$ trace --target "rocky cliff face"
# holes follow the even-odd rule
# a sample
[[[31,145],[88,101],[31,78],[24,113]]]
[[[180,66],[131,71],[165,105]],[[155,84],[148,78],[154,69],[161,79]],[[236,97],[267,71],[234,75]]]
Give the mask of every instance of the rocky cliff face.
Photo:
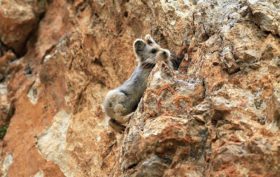
[[[180,0],[160,1],[120,0],[116,1],[92,0],[58,0],[54,1],[40,0],[1,0],[0,5],[0,123],[1,127],[0,135],[6,134],[1,142],[1,175],[5,177],[80,177],[135,176],[139,177],[172,176],[184,177],[205,176],[279,176],[280,172],[280,40],[280,4],[278,0],[225,0],[197,1]],[[103,113],[101,104],[106,93],[126,80],[136,64],[132,49],[132,43],[135,38],[142,37],[147,33],[151,34],[162,46],[176,52],[184,45],[190,46],[178,71],[174,71],[164,63],[158,63],[150,75],[147,89],[136,111],[132,114],[124,134],[115,133],[108,125],[108,120]]]

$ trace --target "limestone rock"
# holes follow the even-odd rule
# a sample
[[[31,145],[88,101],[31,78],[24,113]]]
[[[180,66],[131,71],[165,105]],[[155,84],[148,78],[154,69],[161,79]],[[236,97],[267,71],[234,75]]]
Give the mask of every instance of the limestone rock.
[[[83,0],[70,1],[66,0],[48,1],[46,12],[36,29],[38,14],[42,13],[44,8],[37,8],[36,1],[11,1],[2,0],[0,8],[0,24],[8,20],[0,29],[1,38],[0,57],[5,57],[10,47],[16,49],[25,46],[27,51],[21,58],[4,64],[12,69],[4,73],[9,73],[4,82],[0,83],[0,107],[5,109],[4,114],[12,106],[8,131],[1,142],[0,167],[2,176],[17,177],[63,177],[95,177],[162,176],[167,177],[240,176],[280,176],[280,52],[279,23],[279,4],[277,0],[197,0],[147,1],[131,0],[127,1]],[[135,112],[129,115],[130,119],[123,133],[115,132],[109,125],[109,118],[105,116],[102,106],[103,99],[109,89],[115,88],[128,78],[136,64],[132,48],[133,41],[150,33],[160,45],[180,54],[183,59],[178,71],[174,71],[163,61],[158,62],[149,77],[148,86]],[[23,15],[12,23],[13,14],[3,15],[3,11],[11,12],[18,8]],[[185,46],[189,48],[183,54],[178,51]],[[8,26],[16,31],[6,31]],[[35,29],[36,33],[29,33]]]

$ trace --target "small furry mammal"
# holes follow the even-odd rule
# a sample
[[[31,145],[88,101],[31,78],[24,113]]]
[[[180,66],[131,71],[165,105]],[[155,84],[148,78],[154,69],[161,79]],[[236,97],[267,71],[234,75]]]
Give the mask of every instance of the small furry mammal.
[[[164,49],[159,46],[150,35],[145,35],[145,41],[141,39],[136,39],[133,44],[134,51],[138,64],[129,79],[125,81],[122,85],[108,92],[105,98],[104,102],[104,106],[105,112],[111,119],[109,123],[112,127],[117,126],[121,130],[125,129],[124,128],[123,124],[129,120],[125,116],[132,112],[136,109],[139,102],[146,88],[147,84],[147,80],[149,75],[151,71],[154,67],[156,63],[156,59],[159,55],[163,55],[168,58],[170,54],[169,50]],[[118,126],[115,124],[121,124]]]

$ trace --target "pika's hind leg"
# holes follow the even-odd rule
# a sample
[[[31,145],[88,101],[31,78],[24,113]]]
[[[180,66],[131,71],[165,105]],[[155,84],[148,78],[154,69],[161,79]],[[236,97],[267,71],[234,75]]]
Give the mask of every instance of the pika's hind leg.
[[[116,131],[120,133],[122,133],[125,129],[126,127],[125,126],[121,124],[117,121],[116,120],[111,118],[109,121],[109,125]]]
[[[113,118],[122,123],[123,123],[123,117],[127,109],[123,106],[125,105],[119,103],[119,104],[114,105],[113,110],[115,114],[115,118],[114,116]]]
[[[126,95],[119,90],[117,89],[109,91],[105,98],[104,104],[104,108],[107,115],[112,118],[118,120],[118,119],[122,120],[122,118],[121,117],[126,114],[127,110],[126,106],[125,104],[128,99]]]
[[[116,105],[114,110],[115,114],[115,115],[114,119],[120,123],[123,124],[127,122],[128,122],[129,119],[125,116],[126,109],[121,105]]]
[[[122,124],[127,122],[128,121],[125,115],[127,114],[128,109],[125,104],[125,102],[129,99],[124,93],[120,92],[119,92],[117,93],[116,93],[115,97],[115,101],[113,107],[114,116],[112,118],[119,122],[119,123],[123,123]]]

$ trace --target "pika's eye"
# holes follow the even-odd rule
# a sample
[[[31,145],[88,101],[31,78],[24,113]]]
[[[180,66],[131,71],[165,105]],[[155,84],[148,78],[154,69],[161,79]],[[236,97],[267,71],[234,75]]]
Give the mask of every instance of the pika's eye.
[[[152,48],[151,53],[155,54],[158,50],[157,49],[153,49]]]

